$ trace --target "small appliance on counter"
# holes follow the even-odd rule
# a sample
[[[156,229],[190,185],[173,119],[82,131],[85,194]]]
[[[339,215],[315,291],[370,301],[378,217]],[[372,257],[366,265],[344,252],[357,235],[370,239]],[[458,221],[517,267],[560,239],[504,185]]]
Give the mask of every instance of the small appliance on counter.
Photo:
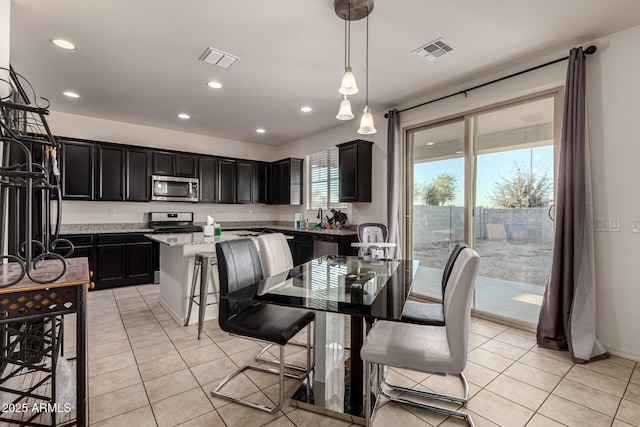
[[[153,229],[153,234],[162,233],[183,233],[202,232],[202,227],[193,224],[194,216],[193,212],[151,212],[150,214],[149,227]]]
[[[151,192],[153,201],[181,201],[198,202],[199,190],[199,179],[195,178],[189,178],[166,176],[158,176],[154,175],[152,178],[152,184]]]

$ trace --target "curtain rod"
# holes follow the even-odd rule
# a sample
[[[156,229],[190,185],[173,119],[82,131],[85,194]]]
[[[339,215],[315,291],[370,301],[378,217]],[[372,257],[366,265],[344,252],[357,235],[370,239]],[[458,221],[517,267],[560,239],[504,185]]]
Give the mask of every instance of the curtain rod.
[[[416,108],[420,107],[458,95],[463,95],[467,96],[467,92],[487,86],[501,81],[527,73],[563,61],[567,60],[569,56],[561,58],[521,71],[484,83],[435,99],[416,105],[399,110],[398,113],[400,113]],[[586,47],[582,54],[590,55],[596,52],[597,48],[593,45]],[[385,113],[384,117],[388,119],[388,113]]]

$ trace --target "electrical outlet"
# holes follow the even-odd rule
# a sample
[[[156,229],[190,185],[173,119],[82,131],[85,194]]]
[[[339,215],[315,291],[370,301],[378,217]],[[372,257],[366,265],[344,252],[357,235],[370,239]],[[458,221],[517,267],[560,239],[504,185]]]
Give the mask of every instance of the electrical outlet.
[[[115,217],[115,213],[116,215],[115,209],[108,209],[108,217]]]
[[[633,219],[632,222],[632,232],[636,233],[640,233],[640,219]]]
[[[613,232],[620,232],[620,218],[612,217],[599,217],[594,219],[594,231]]]

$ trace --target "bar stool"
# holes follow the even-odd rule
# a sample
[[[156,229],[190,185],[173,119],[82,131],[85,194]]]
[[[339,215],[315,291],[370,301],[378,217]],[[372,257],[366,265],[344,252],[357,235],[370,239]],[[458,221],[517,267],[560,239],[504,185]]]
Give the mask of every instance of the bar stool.
[[[217,265],[217,258],[215,252],[205,252],[203,253],[197,253],[195,257],[191,291],[189,299],[189,303],[186,317],[184,322],[184,326],[188,326],[193,304],[199,305],[198,330],[198,339],[200,339],[204,324],[204,320],[206,307],[207,306],[215,303],[207,304],[207,296],[214,293],[208,293],[209,266],[213,265]],[[198,297],[198,301],[195,294],[198,272],[200,272],[200,288]]]

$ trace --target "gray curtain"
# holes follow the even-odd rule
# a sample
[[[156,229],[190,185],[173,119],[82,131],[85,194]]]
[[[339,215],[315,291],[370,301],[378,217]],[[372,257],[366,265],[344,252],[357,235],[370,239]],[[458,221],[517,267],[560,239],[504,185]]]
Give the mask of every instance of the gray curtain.
[[[395,109],[391,109],[388,114],[388,134],[387,157],[387,216],[388,242],[396,243],[398,247],[390,249],[389,255],[393,258],[402,258],[401,244],[399,231],[401,179],[400,181],[401,142],[400,123],[399,112]]]
[[[565,90],[565,99],[558,176],[554,245],[551,273],[542,304],[537,330],[537,342],[539,346],[557,350],[569,350],[574,362],[582,363],[609,356],[596,337],[596,298],[594,256],[593,221],[590,162],[586,123],[585,94],[585,66],[582,48],[574,48],[570,52]]]

